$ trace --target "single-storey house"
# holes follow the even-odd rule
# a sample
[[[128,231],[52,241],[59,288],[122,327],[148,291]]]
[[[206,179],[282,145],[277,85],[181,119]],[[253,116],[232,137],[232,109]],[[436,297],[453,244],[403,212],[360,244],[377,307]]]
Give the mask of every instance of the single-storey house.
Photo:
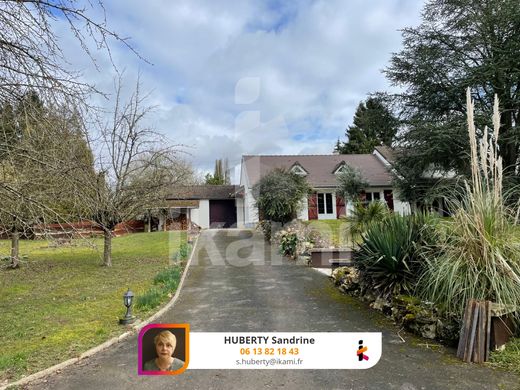
[[[392,150],[387,147],[377,147],[372,154],[360,154],[342,155],[338,154],[324,155],[246,155],[242,156],[240,184],[243,188],[243,224],[239,221],[238,226],[254,226],[258,221],[258,212],[252,192],[252,188],[262,177],[275,168],[283,168],[305,177],[313,190],[311,196],[302,201],[302,207],[298,218],[302,220],[327,219],[336,219],[349,213],[353,205],[336,195],[337,175],[348,165],[359,170],[369,185],[364,192],[365,201],[385,201],[389,208],[401,214],[406,214],[410,212],[409,204],[399,200],[392,185],[391,167],[393,160]]]
[[[162,230],[208,228],[254,227],[259,219],[252,188],[261,178],[275,168],[284,168],[305,177],[314,192],[306,199],[302,199],[302,206],[298,218],[302,220],[335,219],[348,214],[353,206],[351,202],[346,202],[336,194],[337,176],[348,165],[358,169],[369,184],[363,195],[366,201],[384,201],[390,209],[403,214],[410,213],[409,204],[398,199],[392,184],[391,170],[394,159],[392,151],[389,147],[377,147],[372,154],[336,155],[243,155],[241,163],[240,185],[197,185],[176,187],[156,209],[155,217],[147,219],[154,222],[154,227],[149,226],[147,230]]]
[[[238,221],[243,221],[243,191],[240,186],[232,185],[195,185],[175,187],[166,198],[164,203],[159,206],[162,211],[159,215],[158,230],[186,229],[190,229],[194,227],[207,228],[224,228],[237,227]]]

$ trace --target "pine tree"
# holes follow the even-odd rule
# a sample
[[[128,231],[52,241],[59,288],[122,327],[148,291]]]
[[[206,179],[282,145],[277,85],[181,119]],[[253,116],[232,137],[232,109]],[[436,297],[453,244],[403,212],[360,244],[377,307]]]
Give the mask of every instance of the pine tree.
[[[397,131],[398,125],[398,121],[386,106],[382,99],[378,97],[369,97],[366,101],[362,101],[357,108],[352,125],[348,127],[345,133],[348,141],[341,143],[338,141],[335,148],[336,151],[342,154],[372,153],[374,147],[382,145],[392,146],[391,145]]]

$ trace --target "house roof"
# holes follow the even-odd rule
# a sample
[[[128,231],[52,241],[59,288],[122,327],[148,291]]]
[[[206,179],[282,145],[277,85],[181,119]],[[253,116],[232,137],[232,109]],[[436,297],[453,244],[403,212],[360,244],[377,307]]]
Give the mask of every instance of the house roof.
[[[394,163],[396,159],[395,150],[388,146],[384,145],[382,146],[376,146],[375,149],[379,154],[391,164],[393,164]]]
[[[368,182],[370,186],[390,186],[392,179],[391,175],[387,167],[374,154],[362,154],[340,155],[280,155],[276,156],[270,155],[247,155],[243,156],[243,163],[245,167],[249,181],[250,186],[253,186],[259,179],[272,170],[276,168],[281,168],[290,169],[297,161],[308,173],[306,179],[311,186],[316,188],[323,187],[334,187],[338,184],[334,172],[341,164],[345,163],[355,168],[359,169],[363,176]]]
[[[194,185],[192,186],[179,186],[174,188],[166,198],[168,200],[195,200],[208,199],[212,200],[227,199],[233,199],[242,196],[242,192],[243,188],[241,186],[233,185]]]

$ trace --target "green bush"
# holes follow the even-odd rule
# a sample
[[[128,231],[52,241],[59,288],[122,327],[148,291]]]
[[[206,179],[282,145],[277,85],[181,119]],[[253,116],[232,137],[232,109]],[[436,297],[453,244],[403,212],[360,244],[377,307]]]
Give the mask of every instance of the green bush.
[[[326,240],[323,239],[320,233],[310,226],[309,226],[297,220],[292,222],[283,229],[276,232],[273,237],[273,243],[279,247],[280,254],[295,259],[301,255],[308,256],[313,248],[326,246]]]
[[[155,277],[153,281],[154,285],[162,286],[166,291],[173,291],[177,288],[180,278],[182,269],[179,267],[169,267],[159,272]]]
[[[347,219],[350,225],[350,231],[352,242],[355,242],[368,228],[372,223],[381,221],[388,216],[390,212],[386,204],[382,202],[371,202],[367,204],[358,201],[354,203],[354,206],[351,214]]]
[[[156,307],[160,304],[165,294],[162,288],[153,287],[144,293],[144,294],[137,296],[136,301],[136,308],[141,309],[152,309]]]
[[[337,184],[336,193],[340,196],[347,200],[356,200],[359,198],[359,194],[366,188],[369,186],[369,182],[365,179],[359,169],[353,167],[347,164],[345,164],[341,172],[337,177]]]
[[[280,243],[279,248],[282,255],[295,259],[297,256],[297,251],[299,240],[297,232],[289,232],[282,235],[280,239]]]
[[[137,296],[136,301],[136,308],[141,309],[152,309],[158,306],[168,294],[172,293],[177,289],[182,273],[182,268],[177,266],[172,266],[161,271],[154,277],[153,286],[142,295]]]
[[[187,243],[184,242],[180,244],[179,251],[179,255],[182,260],[187,260],[191,252],[191,245]]]
[[[420,282],[421,287],[420,292],[422,297],[437,304],[449,315],[461,319],[468,299],[487,300],[506,305],[517,305],[520,300],[520,251],[517,233],[502,205],[494,200],[492,194],[488,192],[477,194],[468,192],[457,204],[458,211],[454,214],[452,222],[445,222],[445,233],[439,241],[439,250],[430,257],[426,271]]]
[[[471,182],[466,183],[463,193],[454,191],[448,200],[450,210],[454,210],[452,222],[447,223],[446,234],[442,236],[439,245],[439,250],[431,259],[421,283],[423,297],[439,305],[447,314],[460,319],[469,299],[488,300],[504,305],[516,307],[515,316],[520,321],[520,248],[514,222],[518,222],[519,210],[508,209],[506,200],[502,190],[502,162],[497,144],[500,126],[499,103],[495,100],[493,120],[494,128],[493,134],[489,136],[487,127],[482,133],[482,139],[478,142],[476,129],[473,120],[473,104],[469,88],[467,94],[468,120],[468,130],[471,149]]]
[[[295,218],[301,206],[302,202],[311,190],[305,178],[301,176],[283,169],[278,168],[273,170],[261,178],[253,187],[253,193],[259,212],[261,219],[265,219],[284,224]]]
[[[264,236],[264,238],[267,242],[271,242],[272,234],[272,225],[271,221],[267,220],[262,220],[257,224],[256,229],[262,232]]]
[[[412,294],[426,264],[423,255],[434,244],[436,237],[435,227],[436,217],[422,214],[411,216],[403,216],[396,214],[392,214],[379,222],[375,222],[369,225],[366,232],[362,236],[362,242],[360,246],[353,254],[353,260],[360,272],[361,283],[364,289],[374,290],[378,295],[385,296],[400,294]]]

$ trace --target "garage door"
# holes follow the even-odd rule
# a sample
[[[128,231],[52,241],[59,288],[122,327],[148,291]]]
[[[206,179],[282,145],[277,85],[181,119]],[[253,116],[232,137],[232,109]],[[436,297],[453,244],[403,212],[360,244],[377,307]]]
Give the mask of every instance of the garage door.
[[[225,228],[236,227],[237,221],[236,211],[235,200],[210,200],[210,228]]]

